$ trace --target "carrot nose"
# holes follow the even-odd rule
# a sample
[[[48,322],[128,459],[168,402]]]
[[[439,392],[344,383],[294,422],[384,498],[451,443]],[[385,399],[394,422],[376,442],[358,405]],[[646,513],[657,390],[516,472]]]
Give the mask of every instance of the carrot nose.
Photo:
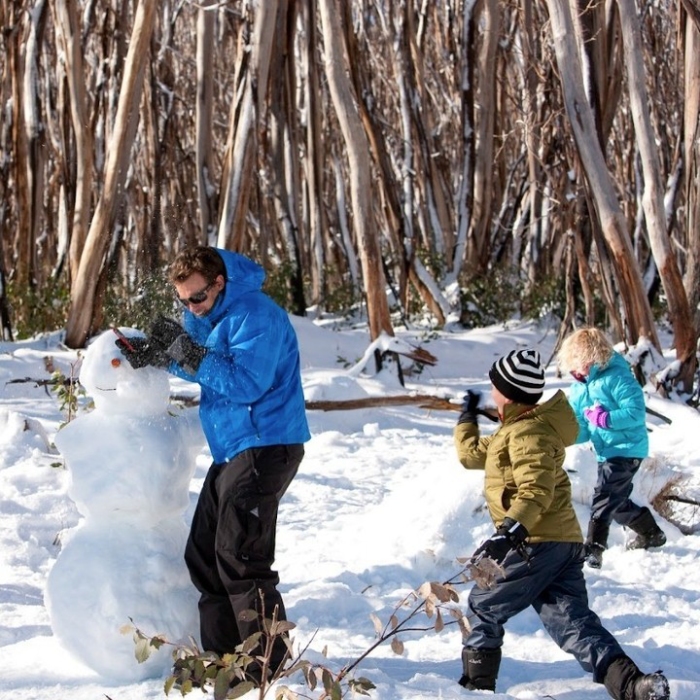
[[[111,361],[111,365],[116,368],[120,366],[121,364],[121,360],[118,358],[113,358]]]

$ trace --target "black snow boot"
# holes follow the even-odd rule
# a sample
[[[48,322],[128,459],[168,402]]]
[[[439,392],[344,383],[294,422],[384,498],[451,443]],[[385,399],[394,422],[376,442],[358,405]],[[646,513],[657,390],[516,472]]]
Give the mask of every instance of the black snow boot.
[[[466,647],[462,649],[463,674],[458,683],[468,690],[489,690],[495,692],[496,682],[501,660],[501,649],[480,649],[473,647]]]
[[[634,693],[631,697],[635,700],[669,700],[670,696],[670,690],[668,682],[665,676],[659,671],[657,672],[643,675],[634,682]]]
[[[656,523],[652,514],[649,509],[645,507],[635,519],[631,521],[628,526],[638,535],[634,539],[627,544],[627,549],[647,549],[653,547],[660,547],[666,543],[666,536]]]
[[[607,547],[607,543],[610,525],[597,519],[592,519],[589,521],[587,537],[585,542],[586,556],[586,562],[591,568],[600,569],[602,564],[603,553]]]
[[[661,672],[649,674],[643,674],[632,660],[625,655],[614,660],[607,669],[604,679],[604,684],[610,696],[616,700],[670,700],[670,693],[668,682]]]

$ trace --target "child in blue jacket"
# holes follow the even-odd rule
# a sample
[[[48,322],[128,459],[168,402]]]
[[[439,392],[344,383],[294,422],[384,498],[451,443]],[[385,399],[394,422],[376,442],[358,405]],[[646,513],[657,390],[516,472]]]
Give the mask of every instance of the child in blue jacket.
[[[615,351],[606,336],[596,328],[584,328],[573,333],[565,339],[558,354],[560,368],[573,376],[576,381],[571,387],[569,400],[579,423],[578,443],[591,441],[598,459],[598,477],[593,497],[586,544],[588,566],[600,569],[612,520],[636,532],[636,537],[626,545],[628,549],[644,549],[661,546],[667,541],[649,509],[638,505],[630,499],[633,488],[633,478],[643,460],[648,454],[648,439],[645,421],[645,403],[642,388],[634,377],[627,361]]]

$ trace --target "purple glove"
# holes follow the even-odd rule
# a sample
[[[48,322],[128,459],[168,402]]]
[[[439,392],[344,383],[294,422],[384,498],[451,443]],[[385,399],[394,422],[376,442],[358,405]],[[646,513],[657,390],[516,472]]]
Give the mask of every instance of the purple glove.
[[[584,409],[584,414],[586,418],[593,426],[605,429],[609,427],[609,413],[601,406],[597,404],[591,408]]]

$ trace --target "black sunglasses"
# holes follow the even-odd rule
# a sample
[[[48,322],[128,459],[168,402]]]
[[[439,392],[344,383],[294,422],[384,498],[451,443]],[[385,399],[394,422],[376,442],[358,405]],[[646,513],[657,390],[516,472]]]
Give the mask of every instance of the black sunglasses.
[[[203,289],[187,298],[178,298],[181,304],[185,306],[201,304],[207,299],[209,290],[211,289],[215,282],[211,282]]]

